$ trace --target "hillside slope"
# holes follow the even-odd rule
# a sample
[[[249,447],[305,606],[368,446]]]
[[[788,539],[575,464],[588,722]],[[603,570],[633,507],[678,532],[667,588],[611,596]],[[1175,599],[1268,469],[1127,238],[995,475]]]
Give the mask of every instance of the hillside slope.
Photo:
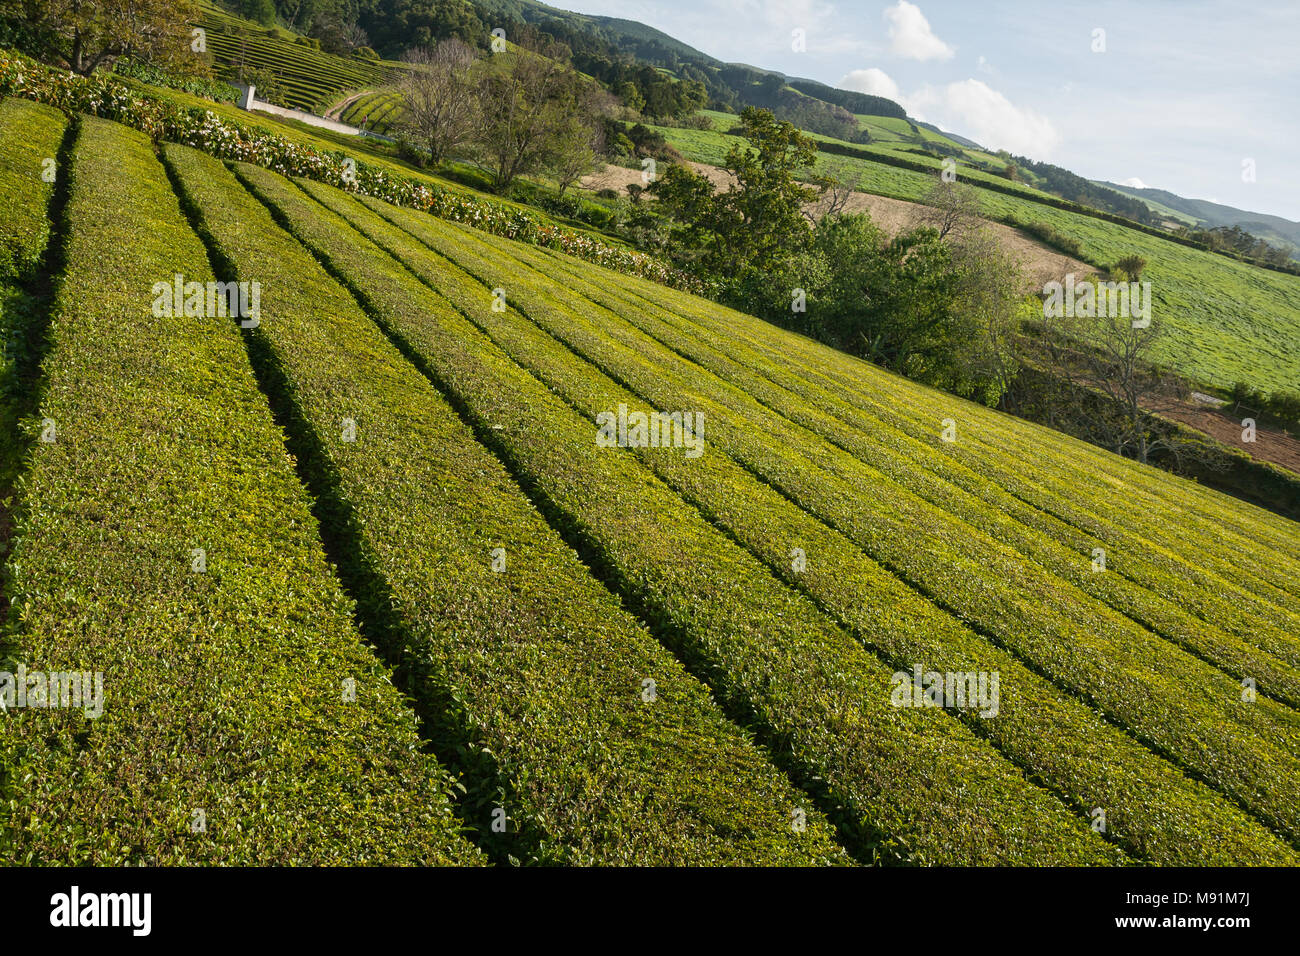
[[[29,661],[71,652],[74,615],[92,613],[158,559],[243,511],[222,503],[264,469],[204,455],[239,438],[273,464],[280,492],[301,514],[288,531],[198,584],[164,569],[154,614],[120,618],[111,649],[150,641],[161,659],[188,646],[183,623],[208,613],[283,615],[286,599],[272,590],[287,553],[314,568],[316,592],[293,595],[297,617],[274,627],[285,643],[245,648],[294,666],[331,667],[305,629],[330,627],[332,653],[394,674],[408,701],[369,732],[398,734],[418,713],[425,738],[467,791],[454,803],[471,840],[495,862],[840,862],[977,864],[1296,864],[1300,833],[1300,541],[1289,521],[1050,431],[923,387],[703,299],[380,201],[167,144],[157,160],[141,136],[88,120],[71,147],[70,215],[51,222],[71,288],[95,279],[99,244],[131,249],[154,233],[149,258],[112,272],[113,307],[53,327],[40,414],[58,420],[66,437],[31,456],[35,486],[68,492],[24,497],[23,553],[46,557],[10,563],[6,594],[23,608],[13,643]],[[215,278],[260,283],[262,313],[255,329],[217,316],[186,321],[187,341],[149,333],[153,282],[210,265]],[[152,719],[167,702],[217,726],[239,715],[178,697],[192,685],[158,667],[155,697],[134,683],[114,684],[114,733],[152,733],[187,761],[203,743]],[[42,527],[90,543],[103,523],[129,530],[151,521],[180,523],[152,549],[120,553],[121,576],[86,575],[43,542]],[[259,431],[234,430],[180,375],[209,376],[206,350],[217,349]],[[49,810],[26,818],[33,858],[55,859],[85,810],[18,789],[20,800]],[[266,784],[256,763],[240,774],[198,759],[194,778],[236,809]],[[310,802],[324,783],[305,743],[287,745],[274,793]],[[188,481],[197,503],[163,500],[151,515],[131,503],[163,465]],[[92,424],[82,404],[129,398],[143,442]],[[412,820],[392,856],[453,846],[436,813]],[[51,757],[42,786],[92,797],[104,784]],[[172,814],[189,795],[121,786],[123,797]],[[969,673],[971,696],[946,700],[914,687]],[[274,713],[287,727],[335,704],[312,696]],[[363,790],[411,769],[397,760],[347,779]],[[406,799],[386,784],[374,811],[392,828]],[[147,859],[160,835],[144,828],[122,859]],[[91,176],[97,157],[131,157],[116,178]],[[175,414],[149,419],[147,394],[174,394]],[[370,652],[338,612],[352,599]],[[166,231],[149,233],[144,208],[169,211]],[[296,485],[271,421],[273,413],[298,468]],[[106,190],[122,190],[130,202],[106,217]],[[247,527],[274,530],[276,514],[257,509]],[[347,756],[337,727],[316,732]],[[174,364],[147,370],[158,348]],[[250,747],[262,728],[240,726]]]
[[[1138,254],[1148,262],[1142,277],[1151,284],[1152,315],[1166,326],[1156,352],[1158,358],[1192,380],[1227,388],[1239,381],[1257,384],[1264,391],[1295,389],[1300,361],[1300,276],[1266,269],[1173,241],[1160,235],[1050,205],[1038,191],[1019,184],[1012,193],[983,188],[977,189],[983,217],[1012,224],[1041,223],[1080,243],[1080,258],[1103,270],[1127,255]],[[861,191],[907,201],[919,201],[934,186],[934,175],[860,157],[818,152],[814,168],[817,173],[839,175]],[[654,127],[689,160],[716,166],[724,163],[727,149],[740,140],[720,131]],[[994,177],[961,167],[958,178],[978,188]],[[937,172],[938,160],[930,160]]]
[[[386,87],[402,75],[405,69],[401,63],[353,56],[347,57],[330,54],[310,45],[305,38],[292,36],[284,31],[265,27],[233,15],[215,6],[205,5],[197,25],[207,31],[207,46],[219,77],[235,82],[245,69],[264,71],[275,75],[282,90],[279,105],[322,114],[345,92]]]

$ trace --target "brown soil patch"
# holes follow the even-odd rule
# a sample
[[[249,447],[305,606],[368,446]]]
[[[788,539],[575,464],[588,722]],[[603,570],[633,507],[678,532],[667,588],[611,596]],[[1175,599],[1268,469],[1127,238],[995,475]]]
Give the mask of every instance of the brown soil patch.
[[[1164,395],[1149,401],[1150,410],[1202,432],[1230,447],[1243,452],[1258,460],[1270,462],[1300,475],[1300,436],[1294,436],[1283,430],[1257,424],[1255,443],[1242,442],[1242,419],[1256,416],[1248,411],[1233,412],[1231,404],[1215,409],[1172,395]]]

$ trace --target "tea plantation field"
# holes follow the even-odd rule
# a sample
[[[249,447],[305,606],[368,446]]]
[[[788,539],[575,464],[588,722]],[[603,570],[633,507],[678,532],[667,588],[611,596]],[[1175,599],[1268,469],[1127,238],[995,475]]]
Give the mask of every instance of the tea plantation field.
[[[346,106],[340,114],[340,120],[382,134],[390,132],[400,120],[404,111],[403,101],[400,95],[392,92],[373,92],[363,94]]]
[[[266,29],[214,6],[204,6],[197,25],[206,31],[206,46],[213,59],[218,75],[234,81],[242,68],[260,70],[274,74],[283,91],[284,105],[320,114],[348,91],[387,86],[403,74],[405,67],[396,62],[330,54],[310,45],[306,38],[293,36],[281,30]]]
[[[0,283],[5,335],[32,355],[5,367],[7,453],[19,475],[5,487],[4,628],[0,662],[0,862],[132,864],[705,865],[1296,865],[1300,860],[1300,535],[1288,520],[1069,438],[927,388],[688,293],[320,183],[151,139],[124,126],[11,99],[0,102]],[[69,703],[34,675],[97,674],[103,693]],[[244,284],[257,307],[226,315],[217,283]]]

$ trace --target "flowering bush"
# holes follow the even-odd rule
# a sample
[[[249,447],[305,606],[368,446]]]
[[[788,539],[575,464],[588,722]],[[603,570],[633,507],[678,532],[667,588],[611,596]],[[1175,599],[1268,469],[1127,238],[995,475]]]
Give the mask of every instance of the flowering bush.
[[[44,65],[14,51],[0,50],[0,94],[29,98],[72,113],[81,112],[109,119],[142,131],[156,141],[168,140],[194,147],[219,158],[250,163],[287,175],[307,178],[411,208],[510,239],[554,249],[607,268],[696,293],[704,291],[700,281],[639,252],[614,246],[595,238],[560,227],[529,212],[405,177],[334,151],[323,150],[292,141],[280,135],[255,130],[224,119],[201,107],[188,108],[136,92],[109,74],[78,75]]]

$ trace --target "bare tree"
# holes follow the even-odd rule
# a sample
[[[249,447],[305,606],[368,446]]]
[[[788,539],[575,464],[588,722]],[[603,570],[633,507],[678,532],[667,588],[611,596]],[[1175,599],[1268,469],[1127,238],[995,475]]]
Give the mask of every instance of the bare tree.
[[[818,190],[818,197],[812,202],[803,207],[804,216],[814,223],[825,217],[839,215],[846,211],[850,199],[854,191],[855,182],[852,167],[843,161],[829,164],[824,174],[812,178],[812,183]]]
[[[917,226],[927,226],[937,230],[941,238],[952,237],[957,240],[981,224],[981,209],[978,196],[973,188],[963,183],[947,182],[940,179],[928,190],[914,214],[914,220]]]
[[[475,140],[479,157],[492,174],[495,188],[502,191],[520,176],[552,167],[565,142],[582,142],[575,127],[592,125],[596,120],[592,84],[577,74],[568,62],[568,49],[561,44],[543,39],[511,51],[494,55],[478,86],[481,129]]]
[[[548,165],[557,182],[559,194],[563,195],[567,188],[598,167],[604,147],[604,123],[593,122],[616,107],[616,99],[593,88],[585,98],[590,106],[580,111],[570,111],[568,115],[557,127],[552,139],[551,155]]]
[[[1047,424],[1121,454],[1128,455],[1145,464],[1157,453],[1165,453],[1179,465],[1187,455],[1205,453],[1201,447],[1180,437],[1178,432],[1152,410],[1173,385],[1169,375],[1160,368],[1154,354],[1164,330],[1159,320],[1137,321],[1108,309],[1098,309],[1099,316],[1044,316],[1039,344],[1053,385],[1039,389],[1035,399],[1047,416]]]
[[[369,38],[367,33],[357,22],[346,22],[342,24],[341,31],[342,36],[350,50],[355,50],[369,45]]]
[[[452,38],[441,41],[436,47],[411,49],[403,59],[412,66],[398,85],[405,107],[399,129],[427,150],[434,165],[439,164],[469,139],[476,119],[476,86],[472,75],[476,57],[473,49],[459,39]]]

